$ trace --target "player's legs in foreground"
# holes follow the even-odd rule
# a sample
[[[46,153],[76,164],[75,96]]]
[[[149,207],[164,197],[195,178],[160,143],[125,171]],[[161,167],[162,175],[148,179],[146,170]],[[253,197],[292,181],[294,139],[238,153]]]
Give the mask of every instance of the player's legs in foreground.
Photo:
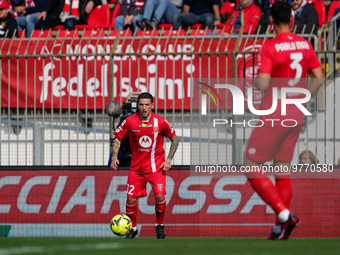
[[[278,191],[281,198],[286,206],[287,206],[289,209],[292,196],[292,185],[290,175],[291,174],[284,171],[283,172],[275,175],[275,185]],[[276,220],[275,224],[271,233],[267,239],[270,240],[276,239],[280,236],[281,230],[281,224],[278,218],[276,218]],[[286,162],[278,161],[274,160],[274,165],[277,166],[282,166],[282,169],[289,169],[290,167],[290,162]]]
[[[164,227],[163,224],[166,207],[166,201],[164,195],[155,195],[156,204],[155,205],[156,219],[156,223],[155,230],[157,239],[164,239],[166,235],[164,231]]]
[[[136,226],[137,208],[137,199],[135,198],[127,198],[126,205],[126,213],[130,218],[132,222],[132,228],[129,232],[125,237],[125,239],[132,239],[138,235],[138,231]]]
[[[281,197],[279,192],[270,179],[264,174],[259,171],[255,173],[248,173],[247,176],[250,183],[254,189],[265,202],[270,205],[275,212],[281,224],[281,230],[280,235],[276,238],[280,240],[288,238],[290,234],[294,227],[298,224],[299,220],[292,214],[290,212],[288,208]],[[255,168],[260,169],[260,164],[246,157],[245,156],[244,165],[249,166]]]

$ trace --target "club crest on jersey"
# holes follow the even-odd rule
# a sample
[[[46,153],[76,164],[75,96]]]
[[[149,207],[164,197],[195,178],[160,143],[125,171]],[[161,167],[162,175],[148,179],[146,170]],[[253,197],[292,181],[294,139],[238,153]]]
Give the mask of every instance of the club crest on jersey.
[[[154,126],[153,131],[156,133],[160,132],[159,131],[159,127],[158,126]]]
[[[138,126],[140,127],[151,127],[154,125],[150,124],[147,124],[143,123]]]
[[[157,186],[160,192],[161,191],[163,190],[163,184],[157,184]]]
[[[140,146],[144,148],[148,148],[150,147],[152,143],[152,139],[148,136],[145,135],[145,136],[140,137],[139,142]]]

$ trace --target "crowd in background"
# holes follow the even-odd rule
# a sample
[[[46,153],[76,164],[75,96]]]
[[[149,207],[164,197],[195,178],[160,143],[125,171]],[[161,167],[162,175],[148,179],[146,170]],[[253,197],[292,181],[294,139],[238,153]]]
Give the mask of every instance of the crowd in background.
[[[115,18],[113,28],[123,30],[129,28],[133,31],[157,29],[161,23],[171,24],[174,31],[182,28],[186,28],[195,24],[201,24],[202,28],[213,30],[216,26],[226,34],[235,33],[256,33],[258,28],[262,34],[272,30],[269,19],[270,7],[274,2],[284,0],[232,0],[228,1],[218,0],[120,0],[116,1],[102,0],[0,0],[0,38],[18,36],[18,31],[25,31],[26,37],[30,37],[34,29],[45,30],[61,25],[64,29],[73,30],[77,24],[87,24],[87,19],[90,14],[97,6],[114,2],[113,8],[120,8],[120,15]],[[292,30],[299,34],[304,33],[308,34],[312,33],[317,34],[319,26],[318,14],[312,0],[289,0],[292,7]]]

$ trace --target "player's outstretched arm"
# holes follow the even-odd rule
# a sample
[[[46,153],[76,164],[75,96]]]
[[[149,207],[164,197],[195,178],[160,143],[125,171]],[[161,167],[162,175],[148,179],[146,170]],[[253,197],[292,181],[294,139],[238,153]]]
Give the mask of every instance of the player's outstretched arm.
[[[178,137],[175,134],[171,139],[170,137],[171,143],[170,150],[167,159],[166,158],[165,162],[162,163],[161,168],[162,169],[165,171],[168,171],[171,167],[171,162],[173,158],[178,147],[179,143]]]
[[[309,72],[310,77],[311,75],[312,81],[307,85],[307,89],[310,91],[312,97],[316,93],[323,83],[324,79],[324,78],[321,66],[320,68],[319,66],[318,68],[314,69]]]
[[[120,163],[117,157],[118,153],[121,143],[121,141],[119,139],[115,138],[113,142],[112,149],[112,159],[110,167],[114,170],[117,170],[118,168],[119,163]]]

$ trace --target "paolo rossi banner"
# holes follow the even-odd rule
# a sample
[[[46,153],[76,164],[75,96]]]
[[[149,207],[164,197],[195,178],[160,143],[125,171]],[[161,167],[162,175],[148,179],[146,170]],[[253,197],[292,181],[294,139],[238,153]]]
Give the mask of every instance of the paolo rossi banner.
[[[110,220],[114,215],[125,212],[126,186],[128,171],[84,170],[71,170],[7,171],[0,171],[0,234],[7,236],[113,236],[109,227]],[[189,170],[170,170],[167,177],[167,210],[165,220],[167,236],[267,236],[270,232],[275,219],[275,214],[258,196],[252,189],[245,176],[206,176],[191,175]],[[298,237],[340,237],[340,200],[339,179],[297,179],[292,179],[294,192],[291,209],[302,221],[292,235]],[[148,184],[148,196],[139,200],[138,227],[142,236],[154,236],[155,211],[153,194]]]
[[[95,40],[35,41],[20,41],[16,40],[5,42],[1,52],[3,56],[13,55],[13,58],[1,57],[1,107],[17,107],[58,108],[101,109],[113,98],[109,98],[109,82],[110,54],[114,40],[105,38],[99,41]],[[121,40],[116,49],[115,54],[129,53],[133,55],[114,56],[113,73],[113,81],[114,101],[121,102],[121,97],[124,101],[130,92],[141,91],[148,91],[156,97],[156,108],[161,109],[165,108],[190,109],[190,100],[193,96],[190,83],[193,78],[216,78],[221,79],[232,76],[232,55],[214,55],[214,52],[232,51],[235,45],[235,40],[201,39],[162,39],[133,39]],[[246,86],[253,86],[251,81],[257,74],[257,54],[238,54],[237,59],[237,78],[250,78],[250,84],[237,84],[243,91]],[[258,40],[255,46],[253,40],[245,40],[241,43],[239,51],[258,51],[262,42]],[[173,55],[149,55],[137,56],[132,53],[174,53]],[[192,52],[207,52],[212,51],[212,55],[193,55]],[[74,54],[94,54],[90,56],[74,56]],[[38,53],[41,57],[29,57]],[[187,55],[180,55],[175,53],[188,53]],[[25,57],[17,56],[24,53]],[[225,100],[225,96],[221,95],[222,100]],[[57,54],[52,57],[48,54]]]

